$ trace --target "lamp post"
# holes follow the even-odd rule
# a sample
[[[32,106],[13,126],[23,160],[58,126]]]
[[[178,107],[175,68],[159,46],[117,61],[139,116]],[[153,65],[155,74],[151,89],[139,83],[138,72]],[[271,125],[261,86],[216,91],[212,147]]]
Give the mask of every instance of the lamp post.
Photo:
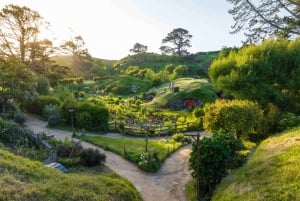
[[[69,112],[71,115],[71,121],[72,131],[74,135],[74,128],[73,115],[75,112],[75,108],[76,107],[72,106],[70,107],[69,108]]]

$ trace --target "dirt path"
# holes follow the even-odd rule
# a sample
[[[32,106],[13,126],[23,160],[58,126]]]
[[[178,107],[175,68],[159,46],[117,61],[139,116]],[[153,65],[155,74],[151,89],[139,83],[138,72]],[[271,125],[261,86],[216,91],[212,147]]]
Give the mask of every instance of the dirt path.
[[[174,153],[168,158],[166,160],[158,172],[154,173],[146,173],[140,170],[138,167],[124,159],[118,155],[104,150],[89,143],[85,142],[81,142],[84,148],[89,148],[87,147],[98,148],[103,153],[107,155],[105,165],[121,176],[129,180],[137,189],[140,193],[144,201],[187,201],[185,193],[185,188],[187,184],[192,178],[189,170],[188,169],[188,161],[191,150],[191,145],[183,147]],[[58,139],[72,138],[70,132],[46,128],[47,123],[34,118],[30,116],[28,116],[26,123],[29,129],[33,130],[35,133],[44,132],[54,135]]]

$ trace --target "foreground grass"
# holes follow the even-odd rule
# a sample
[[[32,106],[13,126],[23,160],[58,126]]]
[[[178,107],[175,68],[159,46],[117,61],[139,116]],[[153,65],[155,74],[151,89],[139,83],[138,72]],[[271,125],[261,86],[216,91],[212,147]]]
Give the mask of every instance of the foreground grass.
[[[64,200],[73,201],[81,200],[90,201],[127,201],[129,200],[138,201],[142,200],[140,196],[132,184],[113,173],[107,174],[78,174],[72,173],[64,174],[52,168],[46,167],[41,163],[20,157],[0,149],[0,200],[12,200],[25,201],[29,200],[34,201],[45,200],[66,201]]]
[[[245,166],[237,170],[223,180],[216,190],[212,198],[213,201],[229,201],[236,200],[245,201],[243,200],[252,201],[296,201],[300,200],[300,130],[300,126],[299,128],[271,137],[261,143],[254,154]]]
[[[103,148],[107,150],[111,151],[139,165],[139,161],[135,160],[135,157],[131,158],[126,157],[125,153],[129,153],[138,157],[147,153],[156,153],[160,161],[164,161],[166,157],[167,157],[173,152],[177,150],[183,144],[170,140],[171,141],[165,140],[148,140],[148,152],[145,151],[145,146],[146,144],[145,139],[141,138],[141,139],[116,138],[111,138],[100,136],[81,136],[80,139],[86,141]]]

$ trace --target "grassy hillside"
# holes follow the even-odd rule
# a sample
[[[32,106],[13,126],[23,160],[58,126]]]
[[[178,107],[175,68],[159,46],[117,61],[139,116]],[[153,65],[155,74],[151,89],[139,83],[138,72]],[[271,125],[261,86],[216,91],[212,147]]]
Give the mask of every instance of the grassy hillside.
[[[65,201],[65,200],[72,201],[82,200],[89,201],[113,201],[118,200],[126,201],[130,200],[135,201],[140,201],[142,200],[136,190],[128,181],[121,178],[115,174],[109,174],[105,175],[99,174],[76,174],[72,173],[64,174],[52,168],[46,167],[39,162],[35,162],[21,157],[16,156],[4,150],[0,149],[0,200],[12,200],[25,201],[29,200],[34,201],[46,200]]]
[[[168,103],[174,100],[185,98],[195,98],[201,100],[203,103],[208,102],[215,100],[216,96],[213,87],[211,83],[209,83],[207,79],[182,78],[178,79],[173,81],[173,82],[176,86],[180,87],[179,92],[173,93],[169,88],[169,83],[164,83],[166,84],[161,85],[155,89],[156,94],[157,94],[151,102],[145,104],[145,106],[152,105],[156,103],[157,103],[162,106],[164,106]]]
[[[300,126],[299,128],[279,134],[264,141],[260,144],[255,153],[246,165],[234,172],[223,180],[212,197],[212,201],[230,201],[234,200],[245,201],[300,201]]]
[[[175,65],[175,66],[183,64],[189,67],[189,70],[194,73],[205,72],[213,60],[218,56],[218,52],[217,51],[215,52],[201,52],[194,54],[189,55],[188,57],[182,58],[165,55],[162,55],[154,53],[145,53],[133,55],[130,55],[122,59],[115,63],[115,68],[116,68],[120,71],[129,67],[130,66],[138,66],[141,68],[150,68],[154,70],[155,72],[163,70],[166,65],[171,64]]]
[[[60,56],[54,56],[52,59],[57,63],[60,65],[70,67],[72,63],[72,56],[66,55],[62,55]],[[118,62],[115,60],[111,60],[101,59],[103,62],[105,66],[107,66],[110,70],[113,67],[114,63]],[[75,75],[79,74],[79,75],[83,73],[80,70],[76,69],[71,69],[71,72],[75,74]],[[101,58],[94,58],[96,61],[96,59],[100,59]]]

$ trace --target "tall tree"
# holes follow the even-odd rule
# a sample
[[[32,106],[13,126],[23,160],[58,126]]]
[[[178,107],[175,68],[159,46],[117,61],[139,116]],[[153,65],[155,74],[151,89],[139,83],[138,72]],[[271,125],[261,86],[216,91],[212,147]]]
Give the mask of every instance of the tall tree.
[[[80,36],[75,36],[77,37],[73,37],[68,41],[66,41],[60,46],[63,53],[72,56],[72,62],[71,67],[74,71],[74,69],[78,70],[82,72],[83,71],[90,70],[90,69],[92,66],[92,58],[90,54],[89,53],[87,48],[85,48],[85,43],[82,37]]]
[[[47,24],[43,20],[39,13],[25,6],[21,7],[17,5],[11,4],[7,5],[1,10],[0,15],[0,55],[5,57],[12,56],[19,58],[23,63],[29,63],[32,49],[29,48],[30,44],[35,43],[38,37],[39,31],[41,27]]]
[[[191,44],[190,39],[192,38],[192,34],[191,36],[188,31],[182,28],[176,28],[178,29],[174,29],[172,32],[168,33],[166,37],[162,40],[162,44],[169,44],[169,46],[165,45],[166,46],[161,46],[160,49],[164,54],[174,54],[180,57],[188,55],[189,53],[187,50],[187,48],[191,47]]]
[[[143,45],[139,43],[135,43],[133,48],[129,50],[131,51],[129,52],[132,52],[138,54],[146,52],[148,47],[145,45]]]
[[[233,29],[232,33],[236,33],[242,31],[246,31],[245,33],[246,39],[245,43],[255,43],[269,36],[279,36],[287,38],[298,37],[300,33],[300,0],[262,0],[258,1],[244,0],[226,0],[230,3],[233,4],[233,8],[228,11],[233,17],[235,23],[232,27]]]

